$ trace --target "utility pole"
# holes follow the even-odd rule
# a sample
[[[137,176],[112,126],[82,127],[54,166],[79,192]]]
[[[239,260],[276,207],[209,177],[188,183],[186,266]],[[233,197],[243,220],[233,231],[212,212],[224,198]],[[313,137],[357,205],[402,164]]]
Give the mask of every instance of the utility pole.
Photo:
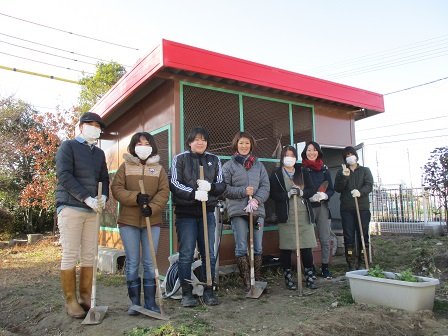
[[[411,189],[413,188],[412,179],[411,168],[410,163],[409,148],[407,148],[407,153],[408,165],[408,169],[410,181],[410,185]]]

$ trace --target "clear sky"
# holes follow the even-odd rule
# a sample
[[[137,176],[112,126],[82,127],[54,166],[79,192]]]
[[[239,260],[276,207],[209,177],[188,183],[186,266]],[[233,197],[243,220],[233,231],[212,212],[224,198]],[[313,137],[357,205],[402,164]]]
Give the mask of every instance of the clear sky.
[[[95,72],[94,64],[101,59],[131,66],[163,38],[253,61],[385,94],[434,81],[436,82],[401,92],[385,95],[386,112],[356,123],[357,143],[364,142],[366,164],[371,168],[376,180],[380,177],[383,184],[402,183],[419,185],[421,174],[420,167],[427,161],[430,151],[436,147],[448,145],[448,79],[438,80],[448,77],[448,0],[395,0],[285,1],[249,0],[201,1],[163,0],[143,1],[94,0],[62,1],[44,0],[38,1],[0,0],[0,66],[19,69],[74,80],[81,78],[81,71]],[[0,96],[13,94],[42,110],[54,109],[58,105],[66,109],[76,103],[79,92],[77,85],[0,69]],[[80,35],[115,43],[124,47],[85,38]],[[25,21],[29,21],[57,29],[39,26]]]

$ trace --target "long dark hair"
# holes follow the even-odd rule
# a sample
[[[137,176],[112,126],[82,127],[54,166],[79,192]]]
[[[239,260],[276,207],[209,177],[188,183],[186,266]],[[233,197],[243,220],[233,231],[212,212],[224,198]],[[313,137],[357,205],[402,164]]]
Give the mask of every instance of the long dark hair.
[[[313,145],[313,146],[316,150],[318,153],[318,158],[321,159],[323,158],[323,153],[320,146],[317,142],[313,141],[308,141],[301,154],[302,159],[307,159],[306,152],[309,146],[309,145]]]

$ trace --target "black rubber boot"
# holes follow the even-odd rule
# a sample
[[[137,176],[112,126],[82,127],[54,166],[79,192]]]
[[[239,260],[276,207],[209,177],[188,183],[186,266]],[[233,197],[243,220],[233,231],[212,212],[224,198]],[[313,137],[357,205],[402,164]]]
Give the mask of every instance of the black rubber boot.
[[[364,251],[362,247],[362,245],[359,249],[360,252],[358,256],[358,263],[357,261],[356,269],[365,269],[365,260]],[[369,245],[367,244],[364,246],[366,247],[367,257],[367,261],[370,262],[369,257]]]
[[[141,280],[142,279],[138,278],[136,280],[128,281],[127,280],[128,294],[131,301],[132,305],[141,305],[140,301],[141,287]],[[127,312],[128,314],[133,316],[135,315],[139,315],[139,312],[136,311],[129,308]]]
[[[294,282],[292,274],[291,269],[284,269],[283,272],[284,277],[285,281],[286,288],[290,290],[296,290],[297,288],[297,284]]]
[[[156,290],[155,280],[153,279],[143,279],[144,301],[145,301],[144,308],[155,312],[160,313],[160,309],[155,300]]]
[[[313,268],[311,267],[309,268],[304,268],[304,272],[306,287],[312,289],[317,289],[317,287],[315,284],[313,277]]]
[[[193,295],[192,291],[193,289],[192,285],[186,282],[182,284],[182,298],[181,303],[183,307],[194,307],[198,305],[198,301],[197,300]]]
[[[322,277],[326,278],[327,279],[332,279],[332,275],[329,269],[329,265],[323,263],[321,267],[321,273]]]
[[[207,286],[204,288],[203,297],[204,304],[212,306],[214,305],[218,305],[219,303],[218,299],[215,295],[213,289],[213,287],[209,287]]]
[[[345,254],[347,265],[348,272],[349,271],[354,271],[356,266],[355,263],[355,255],[354,248],[351,246],[347,246],[345,249]]]

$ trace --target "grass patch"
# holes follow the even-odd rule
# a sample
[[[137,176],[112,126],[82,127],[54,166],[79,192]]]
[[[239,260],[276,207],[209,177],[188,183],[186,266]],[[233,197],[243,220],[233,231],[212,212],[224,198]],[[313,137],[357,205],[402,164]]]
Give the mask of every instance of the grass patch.
[[[187,324],[183,324],[176,326],[170,323],[162,325],[158,327],[150,328],[143,328],[137,327],[124,334],[127,336],[191,336],[202,336],[209,335],[214,329],[205,321],[198,318],[194,318],[191,322]]]
[[[126,285],[126,279],[124,275],[116,274],[107,274],[99,273],[97,279],[99,282],[106,286],[111,287],[120,287]]]

